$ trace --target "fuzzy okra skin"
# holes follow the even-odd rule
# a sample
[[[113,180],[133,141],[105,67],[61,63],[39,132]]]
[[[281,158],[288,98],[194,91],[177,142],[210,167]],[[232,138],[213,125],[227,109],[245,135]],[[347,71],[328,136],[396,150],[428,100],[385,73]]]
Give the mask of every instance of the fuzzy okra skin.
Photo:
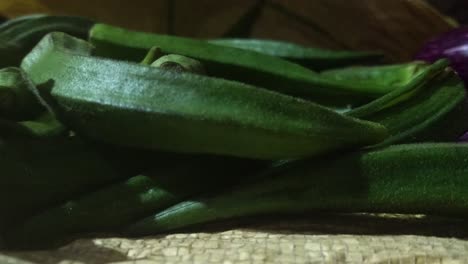
[[[322,75],[332,78],[336,78],[342,80],[347,80],[359,83],[379,83],[393,86],[393,90],[365,104],[356,107],[350,106],[340,109],[334,110],[354,117],[366,119],[369,116],[382,111],[394,105],[405,101],[409,99],[416,93],[428,86],[430,82],[445,74],[449,65],[448,59],[441,59],[431,64],[419,62],[414,62],[406,64],[402,64],[368,67],[354,67],[332,70],[327,72],[323,72]]]
[[[23,58],[37,43],[42,37],[51,32],[60,31],[80,38],[87,39],[88,37],[88,33],[94,22],[88,19],[80,17],[68,16],[31,15],[33,16],[21,17],[16,20],[14,19],[3,26],[0,26],[0,56],[3,60],[0,60],[0,67],[14,66],[18,66]]]
[[[318,71],[333,68],[337,68],[351,65],[362,64],[377,63],[381,62],[383,58],[383,54],[376,52],[346,51],[334,50],[330,50],[308,47],[289,42],[264,39],[221,38],[223,39],[211,39],[208,42],[219,45],[249,50],[284,59],[295,62],[299,64]]]
[[[369,212],[431,214],[464,217],[468,217],[468,145],[455,143],[417,144],[397,145],[365,152],[349,153],[340,157],[298,161],[282,168],[254,184],[241,185],[229,192],[219,193],[209,197],[194,198],[173,206],[163,211],[139,221],[127,228],[126,235],[148,235],[218,220],[265,214],[281,214],[311,212]]]
[[[365,117],[369,115],[383,110],[411,98],[414,94],[423,89],[432,81],[446,74],[449,61],[445,59],[441,59],[422,69],[419,74],[415,75],[406,85],[400,86],[388,93],[374,100],[353,109],[346,114],[356,117]]]
[[[378,143],[387,136],[385,128],[378,124],[348,117],[314,103],[241,83],[187,73],[177,73],[143,65],[88,56],[91,49],[88,43],[61,33],[55,33],[46,36],[23,61],[22,67],[40,89],[50,89],[60,120],[80,134],[94,139],[120,145],[190,153],[222,154],[249,158],[268,159],[296,158]]]
[[[428,63],[420,61],[413,61],[415,62],[377,66],[354,66],[324,71],[320,73],[321,76],[338,81],[345,81],[369,83],[384,87],[393,86],[396,88],[409,84],[414,78],[425,71],[430,65]]]
[[[415,86],[408,86],[404,88],[396,90],[368,104],[350,111],[345,114],[379,123],[387,127],[390,136],[377,145],[380,146],[398,143],[423,142],[428,141],[434,142],[455,141],[468,129],[468,124],[465,119],[468,114],[468,107],[466,91],[462,81],[452,70],[447,69],[434,76],[421,76],[426,78],[426,84]],[[429,67],[436,67],[443,66],[444,64],[437,63]]]
[[[324,78],[312,71],[297,64],[271,56],[248,50],[212,44],[201,40],[172,36],[131,31],[105,24],[95,24],[90,31],[90,41],[96,48],[95,55],[122,60],[139,61],[144,57],[148,50],[154,46],[159,47],[163,53],[183,55],[200,61],[206,67],[207,75],[251,84],[287,94],[306,98],[319,103],[328,105],[361,104],[392,90],[394,87],[375,87],[375,85],[357,84],[350,82],[340,82]]]
[[[167,159],[166,163],[156,162],[148,172],[130,178],[124,181],[111,185],[69,201],[59,206],[50,208],[30,218],[26,221],[8,230],[6,241],[10,247],[43,247],[51,245],[61,239],[77,233],[115,231],[157,210],[161,210],[186,199],[193,195],[215,190],[221,190],[233,184],[245,181],[261,169],[267,167],[267,163],[253,160],[216,156],[206,156],[180,155],[176,154]]]

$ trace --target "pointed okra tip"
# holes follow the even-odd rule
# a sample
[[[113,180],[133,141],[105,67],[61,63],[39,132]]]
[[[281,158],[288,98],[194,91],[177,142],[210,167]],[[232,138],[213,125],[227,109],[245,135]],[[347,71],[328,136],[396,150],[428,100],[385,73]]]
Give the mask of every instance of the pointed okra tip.
[[[141,236],[162,233],[200,224],[215,220],[220,217],[218,210],[214,210],[203,202],[199,201],[185,200],[151,216],[142,219],[128,226],[123,233],[129,236]]]
[[[34,47],[23,59],[20,67],[27,72],[39,62],[42,59],[47,56],[56,51],[60,51],[80,55],[91,55],[93,47],[90,43],[86,41],[72,36],[62,32],[51,32],[44,36]]]
[[[364,120],[358,119],[361,122],[368,126],[367,134],[367,138],[368,140],[367,144],[372,145],[378,144],[383,142],[388,138],[389,138],[390,134],[389,130],[383,125],[379,123]]]

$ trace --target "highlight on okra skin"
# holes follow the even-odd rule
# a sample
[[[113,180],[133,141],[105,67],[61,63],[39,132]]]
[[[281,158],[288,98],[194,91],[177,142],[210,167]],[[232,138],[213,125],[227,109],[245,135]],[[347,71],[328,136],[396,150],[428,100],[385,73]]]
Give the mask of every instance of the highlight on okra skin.
[[[204,229],[207,223],[266,215],[298,215],[320,213],[345,214],[370,213],[421,214],[466,219],[468,214],[468,145],[456,142],[468,129],[468,106],[465,86],[449,60],[440,57],[427,63],[420,60],[383,64],[379,52],[333,51],[274,40],[233,38],[200,39],[135,31],[81,17],[32,15],[11,20],[0,25],[0,165],[2,169],[0,176],[0,247],[10,249],[38,249],[56,247],[72,239],[98,233],[130,237],[174,232],[184,228]]]

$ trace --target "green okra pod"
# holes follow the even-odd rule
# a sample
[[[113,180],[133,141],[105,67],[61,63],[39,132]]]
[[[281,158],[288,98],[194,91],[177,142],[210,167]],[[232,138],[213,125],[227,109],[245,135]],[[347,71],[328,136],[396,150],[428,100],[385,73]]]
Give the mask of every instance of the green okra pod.
[[[145,173],[105,187],[94,192],[88,193],[55,207],[50,208],[9,229],[6,241],[10,247],[43,247],[51,245],[71,235],[89,232],[114,232],[155,211],[164,209],[191,196],[214,190],[222,190],[233,184],[244,181],[261,169],[267,167],[267,163],[258,161],[226,157],[182,155],[169,155],[152,163],[152,168]]]
[[[299,64],[314,70],[319,71],[334,68],[339,68],[351,65],[370,64],[380,63],[383,59],[383,54],[378,52],[349,51],[339,50],[331,50],[309,47],[289,42],[265,39],[228,38],[227,38],[209,40],[209,42],[218,45],[232,47],[249,50],[276,57],[288,60]]]
[[[23,218],[46,208],[65,201],[83,193],[92,191],[102,186],[124,179],[141,171],[149,158],[144,157],[138,152],[109,147],[103,147],[83,140],[76,137],[68,138],[63,137],[48,139],[34,139],[7,137],[0,137],[0,162],[2,170],[0,177],[0,209],[2,213],[0,219],[0,230]]]
[[[81,135],[98,140],[120,145],[190,153],[222,154],[249,158],[270,159],[295,158],[319,154],[336,150],[360,147],[380,142],[387,136],[385,128],[378,124],[344,116],[317,104],[241,83],[189,73],[176,73],[142,65],[88,56],[92,49],[88,43],[61,33],[46,36],[23,61],[22,66],[39,88],[49,87],[59,119]]]
[[[383,110],[391,106],[409,99],[413,95],[419,91],[424,89],[429,83],[445,73],[449,63],[447,59],[441,59],[425,68],[418,74],[404,85],[398,87],[392,91],[368,103],[352,109],[348,114],[357,117],[363,117]]]
[[[459,77],[453,73],[440,80],[434,81],[427,87],[415,94],[408,100],[392,106],[384,110],[368,115],[365,119],[380,123],[388,128],[390,136],[385,140],[377,145],[379,146],[399,143],[420,142],[452,142],[457,140],[468,128],[468,122],[465,121],[468,114],[468,105],[465,87]]]
[[[378,146],[402,143],[432,141],[433,142],[456,141],[468,128],[468,124],[465,120],[468,113],[468,107],[465,88],[461,79],[451,70],[446,68],[446,61],[439,61],[424,69],[415,80],[415,82],[395,90],[386,95],[358,108],[353,109],[345,114],[379,123],[387,127],[390,136],[378,145]]]
[[[155,46],[154,46],[150,48],[148,52],[140,63],[143,65],[150,65],[158,59],[163,56],[163,55],[159,47]]]
[[[420,61],[415,61],[415,62],[377,66],[355,66],[329,70],[321,72],[321,76],[338,81],[347,81],[352,82],[373,84],[377,87],[381,86],[384,87],[392,86],[396,89],[411,83],[418,75],[425,72],[430,65],[428,63]]]
[[[205,75],[205,71],[204,66],[198,61],[184,56],[173,54],[169,54],[171,55],[166,55],[159,58],[151,64],[151,66],[160,68],[170,70],[181,72],[182,71]]]
[[[374,85],[359,84],[355,85],[349,82],[340,82],[325,78],[314,72],[297,64],[271,56],[248,50],[212,44],[205,41],[187,38],[172,36],[131,31],[105,24],[95,24],[90,32],[90,42],[96,47],[94,51],[95,55],[121,60],[140,61],[151,47],[158,46],[164,54],[176,54],[186,56],[199,61],[204,65],[209,76],[218,77],[226,79],[240,81],[291,95],[304,97],[325,105],[361,104],[379,96],[393,89],[392,87],[378,87]]]
[[[344,154],[340,157],[304,160],[282,165],[268,177],[263,178],[255,184],[247,184],[241,185],[231,191],[187,200],[135,223],[128,228],[127,235],[149,235],[213,221],[265,214],[282,214],[312,212],[333,212],[346,213],[367,212],[428,214],[463,217],[468,216],[468,145],[455,143],[433,143],[431,144],[419,144],[397,145],[370,151]]]

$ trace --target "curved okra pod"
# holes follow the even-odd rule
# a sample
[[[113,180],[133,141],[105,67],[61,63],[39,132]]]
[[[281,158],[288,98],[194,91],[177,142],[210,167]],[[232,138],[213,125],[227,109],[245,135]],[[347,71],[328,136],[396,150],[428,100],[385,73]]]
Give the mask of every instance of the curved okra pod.
[[[375,85],[359,84],[354,84],[350,82],[341,82],[322,77],[318,74],[306,68],[291,62],[267,55],[252,51],[230,47],[217,45],[201,40],[172,36],[146,33],[131,31],[105,24],[95,24],[90,32],[90,41],[96,48],[93,54],[120,60],[140,61],[151,47],[158,46],[164,54],[176,54],[186,56],[199,61],[206,67],[207,75],[251,84],[287,94],[307,98],[319,103],[329,105],[360,104],[393,90],[393,87],[375,87]]]
[[[461,79],[451,70],[446,68],[446,61],[441,60],[425,68],[414,81],[379,98],[367,104],[345,113],[352,116],[379,123],[387,127],[390,136],[377,146],[388,145],[398,143],[420,142],[429,141],[435,142],[454,141],[462,135],[464,131],[468,130],[468,123],[465,118],[468,113],[468,106],[465,88]]]
[[[69,138],[62,137],[50,139],[33,139],[8,137],[0,137],[0,162],[2,170],[0,174],[0,225],[0,233],[4,227],[9,227],[17,221],[49,207],[73,198],[81,194],[92,191],[100,187],[126,178],[140,172],[149,158],[143,158],[140,154],[133,151],[107,147],[103,148],[98,145],[90,143],[75,137]]]
[[[413,95],[407,100],[389,107],[384,110],[369,114],[361,118],[382,124],[388,128],[390,136],[385,140],[376,146],[381,146],[399,143],[420,142],[455,142],[468,128],[468,123],[466,120],[468,113],[468,105],[465,88],[460,78],[452,73],[440,80],[436,80],[422,90]]]
[[[265,39],[221,38],[223,39],[214,39],[207,41],[213,44],[224,46],[233,47],[253,51],[272,56],[284,59],[297,63],[313,70],[319,71],[332,68],[337,68],[352,65],[378,63],[383,60],[383,54],[376,52],[350,51],[336,50],[331,50],[308,47],[289,42]]]
[[[276,214],[314,212],[367,212],[429,214],[468,217],[468,144],[447,143],[445,144],[420,144],[396,145],[371,151],[347,154],[340,157],[298,161],[281,168],[254,184],[242,185],[229,192],[219,193],[209,197],[194,198],[178,204],[144,219],[130,226],[126,233],[130,235],[149,235],[213,221],[265,214]]]
[[[425,71],[431,64],[420,61],[415,61],[415,62],[377,66],[355,66],[329,70],[321,72],[320,75],[324,77],[338,81],[344,81],[373,84],[377,87],[386,87],[391,86],[395,89],[410,84],[417,76]]]
[[[7,240],[9,246],[23,247],[45,247],[73,234],[88,232],[116,231],[157,210],[161,210],[184,200],[191,196],[214,190],[221,190],[231,185],[244,181],[261,169],[267,167],[267,163],[258,161],[226,157],[182,155],[173,155],[156,161],[152,169],[142,174],[86,194],[55,207],[50,208],[9,229]]]
[[[419,74],[415,75],[406,85],[400,86],[396,89],[368,103],[352,109],[348,114],[357,117],[364,117],[370,114],[378,112],[398,103],[409,99],[413,95],[419,91],[424,89],[428,84],[439,76],[444,75],[449,64],[448,60],[444,59],[441,59],[421,70]]]
[[[18,66],[23,58],[39,41],[42,37],[51,32],[59,31],[67,33],[71,35],[85,39],[88,39],[88,33],[94,22],[88,19],[80,17],[66,16],[32,15],[11,20],[4,25],[0,26],[0,54],[2,59],[0,61],[0,68],[10,66]]]
[[[251,158],[269,159],[296,158],[378,143],[386,137],[386,129],[381,125],[344,116],[317,104],[241,83],[189,73],[175,73],[153,67],[89,56],[92,49],[88,43],[61,33],[56,33],[46,36],[23,61],[22,67],[40,88],[49,87],[54,101],[53,105],[61,121],[83,136],[119,145],[156,149],[179,152],[220,154]]]
[[[44,14],[34,14],[30,15],[26,15],[17,17],[16,18],[10,19],[0,24],[0,32],[4,32],[10,30],[10,29],[18,26],[22,23],[30,21],[36,19],[46,17],[44,16],[48,16]]]
[[[145,65],[150,65],[158,59],[164,55],[161,51],[159,47],[155,46],[154,46],[150,48],[148,52],[140,63],[140,64]]]
[[[188,72],[205,75],[205,71],[204,66],[198,61],[184,56],[173,54],[169,54],[171,55],[166,55],[159,58],[151,64],[151,66],[169,70],[173,70],[179,72],[183,71]]]

